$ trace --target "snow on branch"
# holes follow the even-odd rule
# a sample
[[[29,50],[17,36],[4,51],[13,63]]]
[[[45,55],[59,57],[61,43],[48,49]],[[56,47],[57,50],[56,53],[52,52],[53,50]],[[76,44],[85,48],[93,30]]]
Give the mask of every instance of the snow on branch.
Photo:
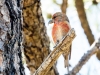
[[[90,50],[88,50],[86,54],[84,54],[78,63],[72,70],[73,71],[68,72],[70,73],[66,75],[76,75],[82,67],[90,58],[93,54],[97,53],[98,50],[100,50],[100,37],[97,42],[96,40],[91,46]]]
[[[58,43],[60,44],[57,44],[57,46],[55,48],[48,56],[45,60],[35,72],[33,75],[46,75],[47,73],[56,61],[62,53],[63,53],[66,49],[69,54],[70,49],[69,51],[70,44],[71,46],[72,41],[75,37],[76,36],[75,33],[74,29],[71,29],[67,35]]]

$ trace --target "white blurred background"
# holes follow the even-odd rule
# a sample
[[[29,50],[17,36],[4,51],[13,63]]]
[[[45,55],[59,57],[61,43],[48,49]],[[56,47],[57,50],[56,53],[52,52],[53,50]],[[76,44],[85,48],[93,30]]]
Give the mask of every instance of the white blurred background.
[[[89,44],[86,36],[82,27],[81,26],[80,20],[79,19],[78,14],[75,7],[74,0],[68,0],[68,6],[66,10],[67,14],[66,15],[68,16],[70,23],[71,27],[74,28],[77,36],[76,37],[72,43],[72,47],[71,60],[69,62],[71,66],[69,69],[71,70],[78,62],[84,54],[85,53],[90,49],[90,45]],[[98,5],[93,5],[92,2],[92,0],[84,0],[84,5],[86,13],[86,14],[90,27],[95,38],[96,39],[98,39],[100,36],[100,3],[96,4]],[[61,10],[59,6],[52,1],[54,0],[41,0],[41,6],[43,15],[47,29],[48,37],[49,35],[51,43],[50,45],[50,49],[52,50],[54,45],[53,44],[51,34],[52,26],[50,26],[48,25],[48,21],[50,20],[47,16],[48,14],[52,14],[51,15],[55,13],[56,12],[60,12]],[[97,58],[96,55],[93,55],[89,60],[82,68],[77,75],[100,75],[100,62]],[[57,67],[60,75],[68,74],[67,73],[67,68],[64,68],[64,60],[62,56],[60,56],[57,63]],[[62,2],[62,0],[56,0],[58,4],[61,4]]]

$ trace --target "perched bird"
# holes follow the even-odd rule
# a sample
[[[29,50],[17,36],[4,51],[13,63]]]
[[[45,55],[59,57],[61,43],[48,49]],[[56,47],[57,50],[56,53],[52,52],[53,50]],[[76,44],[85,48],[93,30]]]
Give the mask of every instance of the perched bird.
[[[49,22],[50,25],[52,23],[53,24],[52,33],[52,37],[55,44],[56,46],[57,42],[58,44],[60,40],[64,38],[64,37],[68,32],[71,28],[69,22],[68,17],[66,16],[67,15],[61,12],[59,12],[55,13],[52,17],[52,18]],[[70,51],[68,55],[67,52],[65,52],[63,53],[64,59],[64,63],[66,68],[67,66],[69,72],[69,61],[71,54],[71,48],[70,46]]]

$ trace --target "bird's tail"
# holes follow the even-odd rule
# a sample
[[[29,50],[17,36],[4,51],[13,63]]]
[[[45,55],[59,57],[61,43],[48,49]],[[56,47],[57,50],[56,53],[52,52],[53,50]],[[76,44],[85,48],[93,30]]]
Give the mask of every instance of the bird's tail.
[[[64,59],[64,64],[66,69],[66,66],[69,74],[69,61],[71,58],[71,45],[69,49],[70,49],[70,50],[68,54],[66,53],[67,52],[63,53]]]

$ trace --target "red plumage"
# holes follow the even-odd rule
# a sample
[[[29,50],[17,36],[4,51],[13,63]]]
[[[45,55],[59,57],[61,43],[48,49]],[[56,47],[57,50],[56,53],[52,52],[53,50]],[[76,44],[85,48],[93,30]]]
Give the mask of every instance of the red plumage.
[[[67,17],[64,13],[58,12],[54,14],[52,18],[52,21],[49,21],[54,23],[52,30],[52,37],[55,44],[57,44],[68,32],[71,28],[69,22],[68,18]],[[69,61],[68,63],[69,58],[68,60],[68,54],[65,54],[68,52],[64,52],[63,54],[65,61],[64,59],[65,67],[69,67]],[[71,51],[70,49],[69,57],[70,59],[70,55]],[[71,47],[70,48],[71,50]]]
[[[67,21],[63,22],[59,22],[58,24],[54,24],[53,26],[52,33],[52,37],[55,44],[57,41],[57,40],[61,40],[68,32],[70,29],[69,25],[65,22]]]

